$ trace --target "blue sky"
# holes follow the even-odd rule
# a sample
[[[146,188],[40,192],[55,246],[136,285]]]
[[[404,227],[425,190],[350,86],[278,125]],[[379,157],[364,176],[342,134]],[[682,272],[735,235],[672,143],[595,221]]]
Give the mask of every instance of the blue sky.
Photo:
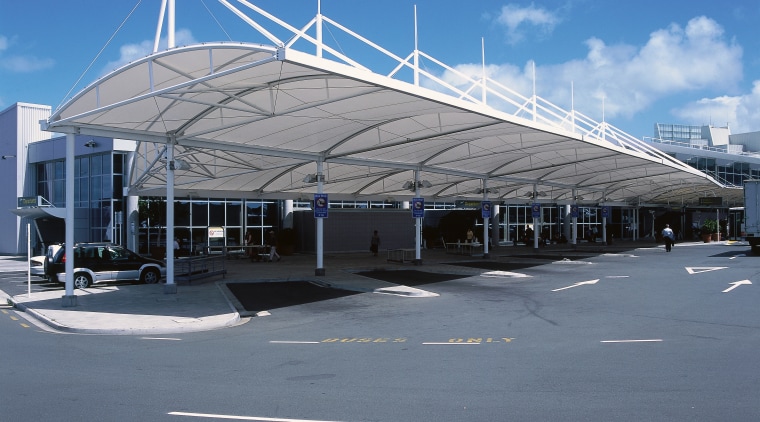
[[[745,0],[566,0],[562,1],[432,0],[322,0],[321,13],[404,58],[414,49],[414,8],[416,4],[420,50],[461,71],[481,72],[481,39],[485,45],[486,68],[491,78],[528,96],[532,89],[532,63],[535,63],[537,94],[569,110],[571,83],[575,108],[596,120],[605,120],[636,137],[652,136],[654,122],[667,123],[729,125],[733,134],[760,130],[760,2]],[[57,106],[103,74],[127,62],[146,55],[152,49],[160,0],[95,1],[91,0],[0,0],[0,110],[20,101]],[[177,0],[177,45],[208,41],[236,41],[264,43],[268,42],[216,0]],[[295,27],[303,27],[317,12],[317,0],[249,0]],[[351,56],[365,57],[332,30],[325,34]],[[391,70],[380,61],[370,68],[383,74]],[[236,0],[230,2],[245,10]]]

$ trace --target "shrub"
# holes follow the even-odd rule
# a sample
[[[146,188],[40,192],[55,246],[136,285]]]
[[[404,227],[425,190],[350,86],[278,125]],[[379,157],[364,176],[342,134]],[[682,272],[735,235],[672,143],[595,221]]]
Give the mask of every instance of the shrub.
[[[717,233],[718,231],[718,224],[716,220],[708,219],[706,219],[703,224],[701,228],[702,233],[705,234],[710,234]]]

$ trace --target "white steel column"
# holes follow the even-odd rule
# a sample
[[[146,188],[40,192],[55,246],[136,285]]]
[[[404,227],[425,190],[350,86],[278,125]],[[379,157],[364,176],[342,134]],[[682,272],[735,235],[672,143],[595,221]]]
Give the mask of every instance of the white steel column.
[[[168,42],[167,49],[171,49],[175,47],[175,0],[168,0],[168,25],[167,32],[168,32],[167,36]]]
[[[316,241],[317,267],[315,271],[315,276],[324,276],[325,274],[323,255],[323,218],[316,218]],[[317,194],[323,194],[323,163],[321,159],[317,161],[317,171],[316,175],[317,181]],[[326,205],[329,213],[329,197]]]
[[[573,216],[572,217],[572,230],[570,242],[573,246],[577,244],[577,215]],[[577,205],[577,190],[573,188],[572,192],[573,200],[573,205],[576,205],[576,210],[580,211]]]
[[[316,37],[317,41],[316,46],[316,56],[321,58],[323,55],[323,17],[321,13],[321,0],[318,0],[317,5],[318,9],[316,19]]]
[[[414,263],[419,266],[422,262],[421,255],[421,238],[422,218],[417,217],[415,223],[415,258]],[[419,187],[420,189],[419,170],[414,171],[415,178],[414,182],[415,186],[415,198],[419,198],[420,194]]]
[[[167,0],[162,0],[159,15],[154,42],[153,53],[156,53],[158,50],[160,39],[160,37],[163,25],[164,15],[165,17],[166,6]]]
[[[164,289],[164,294],[177,294],[177,288],[174,278],[174,249],[173,244],[175,236],[174,233],[174,216],[175,178],[174,147],[175,139],[172,135],[172,138],[167,146],[166,167],[167,175],[166,198],[166,278],[166,282]]]
[[[482,239],[484,255],[483,256],[484,260],[490,258],[489,253],[488,241],[489,237],[489,226],[490,218],[483,218],[483,239]],[[483,202],[488,201],[488,194],[487,179],[483,179]],[[482,214],[482,208],[481,211]]]
[[[68,133],[66,137],[65,185],[65,202],[66,206],[65,215],[65,248],[64,253],[67,258],[64,265],[65,273],[65,294],[62,298],[62,307],[73,307],[77,306],[77,300],[73,290],[73,280],[74,256],[73,252],[74,240],[74,203],[75,139],[75,135]]]
[[[539,235],[539,230],[538,223],[540,217],[532,216],[533,228],[533,249],[537,252],[539,243],[538,241]],[[533,203],[537,203],[538,199],[538,194],[536,186],[534,184],[533,189],[533,193],[532,195],[533,199]],[[531,214],[533,214],[533,208],[531,203]]]
[[[294,201],[291,199],[286,199],[284,202],[284,209],[283,228],[293,228],[293,221],[294,215],[293,217]]]
[[[500,225],[500,205],[496,204],[492,204],[492,213],[491,222],[492,226],[491,233],[491,238],[494,239],[494,248],[500,245],[501,240]]]
[[[418,37],[417,18],[417,14],[416,3],[414,6],[414,40],[415,48],[414,46],[413,65],[413,82],[415,86],[419,86],[419,60]]]

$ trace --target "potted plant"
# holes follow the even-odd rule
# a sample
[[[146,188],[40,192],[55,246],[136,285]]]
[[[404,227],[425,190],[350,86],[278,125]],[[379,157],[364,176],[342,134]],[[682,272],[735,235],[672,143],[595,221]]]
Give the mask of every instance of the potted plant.
[[[701,233],[702,239],[706,244],[711,240],[717,240],[718,234],[718,224],[716,220],[706,219],[702,225],[701,229]]]

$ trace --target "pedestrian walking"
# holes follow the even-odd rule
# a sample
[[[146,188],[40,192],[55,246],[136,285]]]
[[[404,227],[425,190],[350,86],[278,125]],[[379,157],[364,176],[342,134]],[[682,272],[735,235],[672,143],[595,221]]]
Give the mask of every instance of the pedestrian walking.
[[[669,224],[666,224],[665,227],[662,232],[662,236],[665,243],[665,246],[666,252],[671,252],[675,239],[674,231],[670,228]]]
[[[269,232],[268,245],[270,248],[269,262],[274,262],[276,257],[276,261],[280,261],[281,259],[280,255],[278,254],[276,249],[277,247],[277,238],[275,233],[273,230]]]

